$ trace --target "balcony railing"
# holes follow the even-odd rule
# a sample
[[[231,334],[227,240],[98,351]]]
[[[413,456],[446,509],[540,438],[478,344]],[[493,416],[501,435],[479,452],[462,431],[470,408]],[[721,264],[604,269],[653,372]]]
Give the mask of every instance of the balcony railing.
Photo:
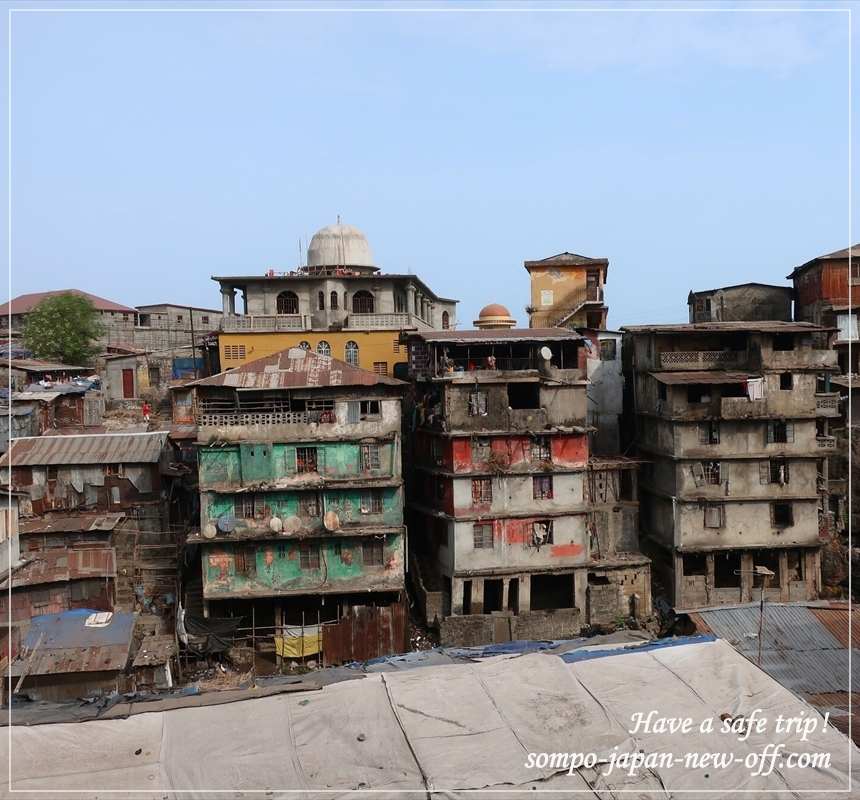
[[[818,450],[835,451],[837,447],[837,441],[835,436],[818,436],[816,439]]]
[[[209,426],[216,427],[246,426],[265,425],[263,426],[284,425],[314,424],[333,424],[336,420],[333,412],[318,411],[308,412],[273,411],[236,411],[232,412],[204,412],[197,415],[197,425],[203,427]]]
[[[831,393],[818,393],[815,395],[816,407],[816,415],[826,417],[839,417],[839,394],[835,392]]]
[[[741,366],[746,360],[746,353],[742,351],[721,350],[723,351],[675,351],[663,352],[659,354],[661,368],[665,370],[681,370],[716,369]]]
[[[413,328],[418,329],[431,329],[432,325],[414,314],[405,313],[349,313],[345,325],[346,329],[387,329],[396,330]]]
[[[222,330],[227,331],[281,331],[304,330],[309,327],[306,323],[305,317],[300,314],[279,315],[226,315],[222,321]]]

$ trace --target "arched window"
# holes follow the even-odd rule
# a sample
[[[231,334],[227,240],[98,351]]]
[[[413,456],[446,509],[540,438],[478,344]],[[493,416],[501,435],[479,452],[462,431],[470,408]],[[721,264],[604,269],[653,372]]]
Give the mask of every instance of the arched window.
[[[331,345],[326,341],[322,340],[317,343],[316,351],[318,355],[330,357],[331,355]]]
[[[354,341],[348,341],[345,346],[345,362],[353,366],[358,367],[359,365],[359,345]]]
[[[318,291],[318,310],[325,310],[325,300],[323,291]]]
[[[348,296],[346,291],[344,291],[343,296],[343,306],[344,310],[348,310]]]
[[[309,342],[305,341],[301,341],[298,346],[302,349],[308,352],[311,348]]]
[[[330,310],[338,310],[338,295],[336,291],[332,291],[330,294]]]
[[[442,330],[446,330],[450,328],[450,320],[448,311],[442,311]]]
[[[299,304],[298,297],[293,291],[283,291],[277,297],[277,314],[299,314]]]
[[[374,298],[373,294],[365,290],[361,290],[353,294],[352,303],[352,309],[353,313],[374,313]]]

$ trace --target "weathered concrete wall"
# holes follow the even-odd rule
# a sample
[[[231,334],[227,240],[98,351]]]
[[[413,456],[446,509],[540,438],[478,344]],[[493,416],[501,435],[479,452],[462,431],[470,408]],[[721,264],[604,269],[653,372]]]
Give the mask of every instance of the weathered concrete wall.
[[[442,621],[440,628],[441,642],[442,646],[474,646],[488,643],[521,640],[549,640],[575,638],[581,630],[581,613],[579,609],[560,609],[551,611],[540,611],[517,615],[503,613],[488,615],[472,615],[448,617]]]
[[[651,574],[649,565],[638,565],[627,568],[607,569],[589,569],[586,599],[585,621],[591,625],[610,625],[615,623],[622,617],[647,618],[651,613]]]
[[[778,501],[788,501],[795,498],[817,499],[817,468],[815,459],[786,459],[789,480],[785,484],[762,482],[762,473],[770,477],[770,460],[725,459],[720,462],[720,484],[697,483],[696,473],[701,474],[698,469],[702,464],[711,462],[693,461],[668,462],[674,465],[674,480],[654,484],[658,490],[677,495],[683,499],[705,498],[719,500],[742,498],[755,498]]]
[[[584,502],[583,485],[583,473],[555,473],[549,472],[545,474],[513,475],[500,474],[490,478],[479,479],[490,481],[492,496],[491,502],[473,502],[473,479],[469,477],[452,479],[453,489],[453,512],[455,516],[498,515],[513,513],[531,513],[536,514],[557,512],[575,508],[581,510]],[[553,498],[535,499],[534,478],[552,478]]]
[[[621,334],[612,332],[598,332],[597,343],[593,348],[587,361],[587,374],[589,382],[587,389],[588,407],[588,423],[597,430],[591,433],[591,450],[593,454],[604,455],[611,455],[620,453],[620,419],[623,409],[624,377],[622,371],[621,353],[622,347]]]
[[[773,320],[792,321],[792,287],[778,287],[762,285],[746,285],[722,288],[707,292],[693,293],[688,301],[690,322],[731,321],[762,321]],[[707,305],[697,301],[710,300]]]
[[[227,542],[204,546],[202,556],[204,598],[212,599],[299,594],[343,593],[366,591],[400,591],[404,585],[404,564],[403,537],[398,534],[384,536],[382,565],[364,563],[363,542],[370,541],[370,537],[329,537],[306,540],[284,540],[245,543]],[[302,566],[302,546],[317,552],[318,566]]]

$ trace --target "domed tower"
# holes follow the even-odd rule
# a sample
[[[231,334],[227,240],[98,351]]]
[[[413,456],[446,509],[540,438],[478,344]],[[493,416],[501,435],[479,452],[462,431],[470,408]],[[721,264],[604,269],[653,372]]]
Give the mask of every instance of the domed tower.
[[[482,309],[479,313],[478,319],[472,322],[477,329],[507,329],[515,327],[516,321],[511,315],[508,309],[502,305],[498,304],[489,304]]]
[[[310,242],[307,252],[307,271],[311,273],[325,271],[332,268],[347,268],[354,271],[371,274],[379,271],[374,262],[370,246],[364,234],[354,226],[338,223],[326,226],[315,233]]]

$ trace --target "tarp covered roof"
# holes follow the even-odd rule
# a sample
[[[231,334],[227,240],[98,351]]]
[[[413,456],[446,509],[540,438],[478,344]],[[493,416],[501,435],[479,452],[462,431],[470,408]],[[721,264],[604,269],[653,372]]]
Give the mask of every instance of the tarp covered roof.
[[[168,435],[166,431],[141,433],[77,434],[58,436],[27,437],[14,439],[9,450],[0,460],[0,466],[77,465],[115,463],[155,463],[159,461]]]
[[[555,655],[550,653],[506,654],[471,663],[442,664],[366,675],[363,679],[331,684],[316,692],[301,692],[231,703],[138,714],[125,719],[13,727],[10,739],[0,736],[0,749],[11,762],[12,789],[37,792],[29,797],[53,798],[58,789],[78,789],[78,797],[94,800],[103,790],[156,792],[164,798],[209,798],[216,792],[251,790],[286,796],[286,790],[333,800],[359,788],[373,797],[465,798],[468,790],[494,789],[503,797],[521,797],[537,789],[594,797],[660,796],[687,800],[702,788],[726,798],[741,790],[756,796],[778,791],[797,800],[808,790],[843,796],[848,780],[850,741],[827,725],[806,742],[795,732],[774,734],[775,716],[799,717],[817,713],[722,641],[700,636],[693,640],[664,641],[630,650],[612,645]],[[778,770],[756,776],[742,761],[778,740],[791,752],[830,752],[830,767]],[[757,709],[772,722],[763,734],[753,727],[745,740],[731,734],[699,733],[701,721],[749,715]],[[661,717],[691,717],[693,733],[630,732],[633,714],[656,711]],[[678,761],[629,774],[621,768],[605,774],[613,754],[672,754]],[[555,765],[528,766],[531,753],[595,753],[598,766],[571,770]],[[729,753],[733,760],[724,768],[696,769],[684,765],[685,753]]]

